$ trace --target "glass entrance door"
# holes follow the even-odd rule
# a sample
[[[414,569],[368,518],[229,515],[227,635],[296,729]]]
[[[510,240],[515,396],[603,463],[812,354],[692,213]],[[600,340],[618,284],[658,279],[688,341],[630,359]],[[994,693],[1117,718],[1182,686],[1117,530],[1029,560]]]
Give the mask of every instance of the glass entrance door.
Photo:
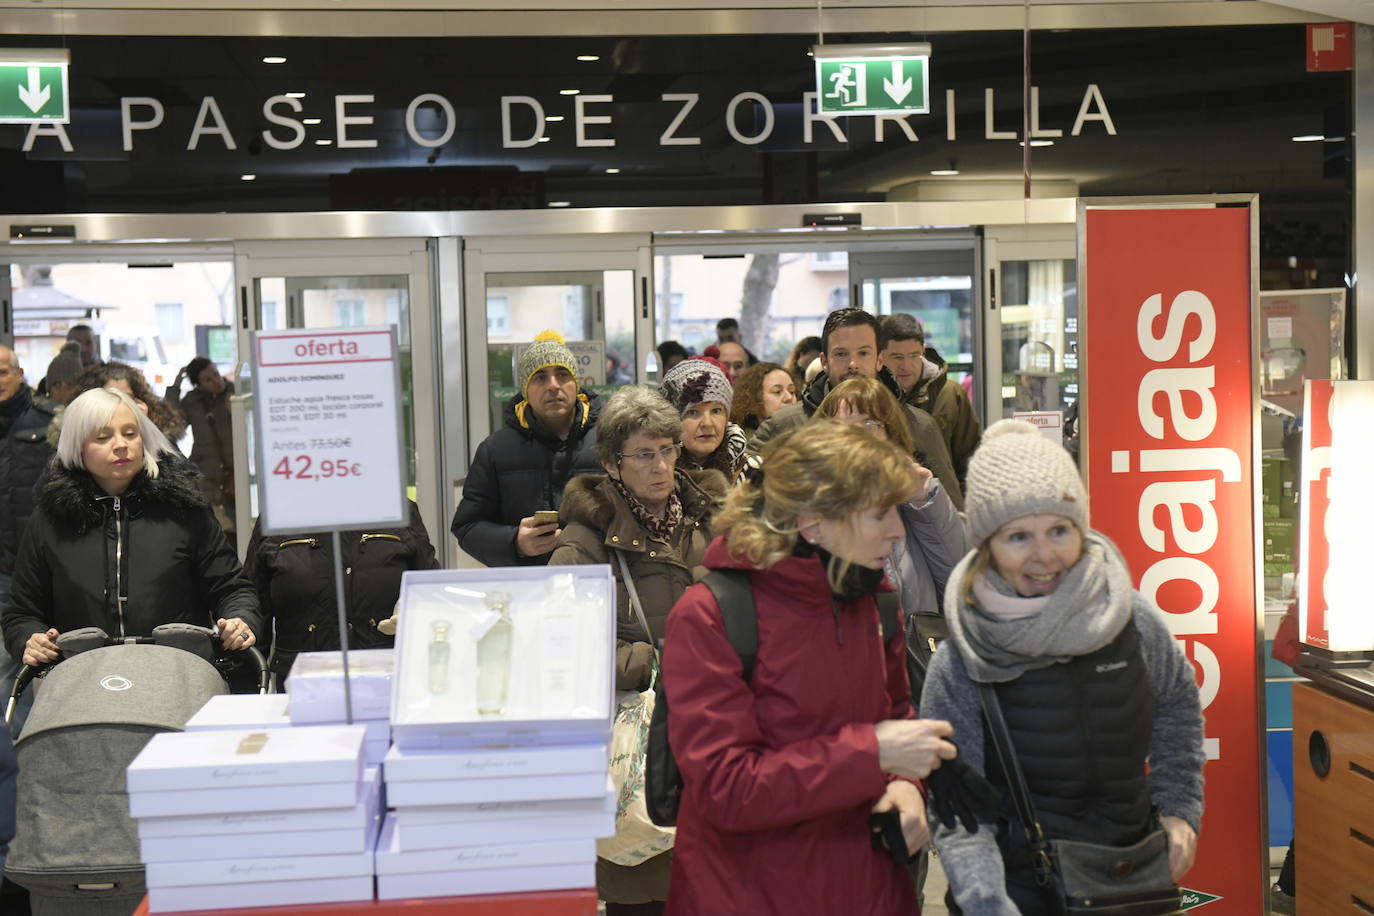
[[[1065,445],[1077,455],[1076,404],[1080,395],[1079,367],[1077,273],[1074,224],[1036,226],[998,226],[985,228],[985,258],[987,281],[985,351],[988,357],[989,383],[981,398],[989,422],[1018,414],[1037,414],[1029,419],[1041,426],[1058,426],[1065,434]]]
[[[947,363],[949,379],[961,384],[972,394],[983,374],[983,362],[978,342],[980,338],[977,250],[973,236],[963,239],[923,243],[901,251],[851,252],[849,256],[850,280],[858,305],[878,315],[906,313],[920,320],[928,347]]]
[[[429,340],[429,257],[424,240],[352,240],[344,242],[236,246],[238,281],[243,292],[250,330],[341,327],[390,327],[396,330],[401,368],[400,376],[408,493],[419,505],[432,541],[441,548],[446,524],[438,494],[437,409],[433,385],[416,379],[436,379],[432,348],[416,345],[421,338]],[[236,448],[238,492],[250,495],[238,503],[241,550],[258,511],[254,449],[247,440],[242,450]],[[252,433],[251,381],[242,393],[247,439]],[[240,351],[248,354],[247,340]]]
[[[649,268],[648,239],[580,236],[568,239],[566,249],[526,250],[519,239],[468,239],[464,253],[467,331],[467,384],[469,395],[469,441],[473,448],[502,423],[505,406],[519,392],[523,382],[515,368],[521,354],[546,329],[562,334],[577,358],[580,387],[606,398],[617,386],[645,381],[645,358],[654,346],[652,319],[644,301]]]

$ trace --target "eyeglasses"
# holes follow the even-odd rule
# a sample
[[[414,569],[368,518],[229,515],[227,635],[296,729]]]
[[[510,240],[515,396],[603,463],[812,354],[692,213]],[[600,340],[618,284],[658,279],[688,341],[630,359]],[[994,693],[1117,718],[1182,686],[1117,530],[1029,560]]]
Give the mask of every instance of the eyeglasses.
[[[868,432],[886,432],[886,427],[884,423],[874,420],[864,420],[861,424]]]
[[[630,461],[643,467],[652,467],[657,461],[661,459],[670,465],[674,464],[679,455],[682,448],[682,443],[674,443],[656,450],[649,450],[633,453],[617,453],[620,459]]]

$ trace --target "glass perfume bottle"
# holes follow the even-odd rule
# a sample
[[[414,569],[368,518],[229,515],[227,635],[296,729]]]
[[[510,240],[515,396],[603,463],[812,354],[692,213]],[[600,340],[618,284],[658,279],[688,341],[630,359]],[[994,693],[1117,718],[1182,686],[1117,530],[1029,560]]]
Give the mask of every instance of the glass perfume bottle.
[[[497,617],[477,640],[476,649],[477,669],[476,700],[479,714],[485,716],[499,716],[505,713],[508,690],[513,628],[509,607],[509,595],[495,594],[487,597],[488,611]]]
[[[443,694],[447,688],[447,678],[451,646],[448,636],[450,625],[446,620],[437,620],[432,623],[432,636],[428,652],[429,656],[428,687],[431,694]]]

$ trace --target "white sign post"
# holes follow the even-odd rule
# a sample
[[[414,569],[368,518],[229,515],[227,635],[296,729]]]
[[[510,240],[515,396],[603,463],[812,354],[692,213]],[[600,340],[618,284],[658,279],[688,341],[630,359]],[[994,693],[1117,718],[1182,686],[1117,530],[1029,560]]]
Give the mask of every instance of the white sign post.
[[[399,371],[395,334],[392,328],[343,328],[254,332],[251,352],[255,393],[254,419],[261,525],[264,535],[331,531],[347,719],[352,723],[352,713],[340,530],[368,527],[403,527],[406,523],[404,439],[401,421]]]

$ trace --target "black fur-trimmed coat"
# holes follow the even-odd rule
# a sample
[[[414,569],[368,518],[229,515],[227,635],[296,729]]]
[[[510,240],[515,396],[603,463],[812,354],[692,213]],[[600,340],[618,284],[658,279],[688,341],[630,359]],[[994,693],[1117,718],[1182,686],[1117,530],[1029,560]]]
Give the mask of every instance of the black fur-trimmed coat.
[[[0,619],[8,652],[19,661],[29,636],[53,628],[61,632],[97,625],[109,635],[147,636],[158,625],[175,621],[211,627],[217,618],[242,618],[261,639],[262,622],[258,599],[232,547],[200,494],[194,469],[181,457],[163,453],[156,479],[141,473],[120,498],[106,495],[88,472],[53,464],[20,544],[12,579],[10,602]]]

